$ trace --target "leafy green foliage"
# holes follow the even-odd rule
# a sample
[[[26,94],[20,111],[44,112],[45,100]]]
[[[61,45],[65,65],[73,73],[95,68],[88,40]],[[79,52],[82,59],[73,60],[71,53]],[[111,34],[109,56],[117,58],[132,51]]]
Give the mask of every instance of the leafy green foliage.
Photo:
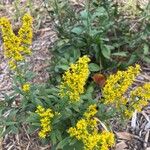
[[[72,55],[72,51],[78,53],[78,56],[89,55],[93,63],[100,67],[95,70],[95,67],[93,66],[95,71],[102,71],[107,69],[118,68],[124,68],[134,63],[139,60],[150,62],[149,57],[150,52],[149,47],[150,45],[148,41],[149,37],[148,36],[150,31],[149,28],[149,15],[147,11],[149,8],[149,4],[145,10],[142,10],[138,17],[136,15],[136,23],[132,23],[132,19],[128,18],[121,13],[118,9],[118,4],[113,2],[112,0],[106,1],[105,0],[99,1],[94,0],[90,1],[86,1],[84,6],[78,11],[71,5],[69,1],[51,0],[53,9],[49,12],[55,23],[56,30],[58,34],[58,39],[55,43],[55,46],[53,47],[54,57],[54,65],[57,73],[60,73],[67,68],[67,64],[73,63],[68,61],[68,57],[77,57]],[[44,2],[48,5],[48,0]]]

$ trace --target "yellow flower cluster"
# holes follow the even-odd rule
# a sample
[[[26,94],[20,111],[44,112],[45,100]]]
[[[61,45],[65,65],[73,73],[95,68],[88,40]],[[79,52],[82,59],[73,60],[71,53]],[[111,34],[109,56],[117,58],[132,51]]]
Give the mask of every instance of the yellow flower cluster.
[[[16,69],[17,65],[17,62],[24,60],[24,55],[26,54],[30,54],[29,45],[31,44],[32,40],[32,18],[29,14],[25,14],[23,18],[23,23],[21,28],[19,29],[18,36],[14,33],[11,25],[8,19],[4,17],[0,18],[0,25],[2,28],[2,33],[4,44],[4,53],[5,57],[9,59],[9,65],[11,69]]]
[[[18,35],[21,42],[23,48],[23,52],[26,54],[30,54],[31,53],[31,49],[30,51],[29,47],[32,43],[32,36],[33,38],[32,31],[32,18],[29,14],[25,14],[23,18],[23,21],[22,26],[19,30]]]
[[[38,105],[36,112],[40,117],[41,129],[39,133],[39,137],[41,138],[45,138],[47,136],[47,132],[48,134],[52,129],[51,124],[51,120],[54,116],[54,115],[51,109],[50,108],[48,109],[43,108],[45,107],[39,106]]]
[[[66,71],[62,78],[64,80],[61,82],[60,89],[60,96],[63,97],[68,96],[71,101],[79,101],[80,97],[80,93],[81,95],[84,91],[84,86],[86,83],[87,77],[88,79],[89,71],[88,66],[88,62],[90,62],[90,60],[86,55],[80,58],[79,59],[76,64],[71,64],[71,65],[68,71]]]
[[[117,110],[122,112],[124,117],[130,118],[135,110],[140,111],[141,111],[142,108],[148,104],[148,100],[150,99],[150,83],[147,83],[142,86],[138,87],[134,90],[129,91],[129,98],[127,98],[127,96],[125,94],[130,86],[132,85],[136,77],[140,72],[140,67],[141,66],[137,65],[134,67],[129,67],[127,71],[119,71],[114,75],[109,75],[111,76],[107,79],[105,87],[103,89],[104,103],[110,105],[114,106]]]
[[[73,127],[69,128],[68,133],[69,133],[71,137],[75,137],[79,140],[83,142],[85,150],[109,150],[109,148],[113,146],[115,142],[114,138],[114,134],[108,131],[102,131],[100,134],[98,131],[98,127],[97,129],[98,124],[96,120],[96,119],[93,118],[96,113],[97,113],[96,106],[97,105],[91,105],[88,109],[88,111],[84,113],[84,118],[80,119],[77,123],[75,127]]]
[[[23,83],[22,89],[24,92],[28,92],[30,89],[30,84],[29,83],[25,83],[24,85]]]
[[[135,110],[140,111],[141,111],[142,108],[148,104],[148,100],[150,100],[150,83],[146,83],[142,86],[137,87],[135,90],[134,90],[130,92],[130,96],[129,101],[130,105],[129,106],[127,110],[126,108],[125,115],[126,117],[130,118]]]
[[[136,77],[140,72],[140,66],[138,65],[134,66],[136,67],[131,66],[126,70],[128,71],[118,71],[116,74],[112,75],[109,76],[103,89],[104,103],[109,105],[112,104],[116,106],[117,108],[121,105],[119,104],[125,104],[127,103],[127,99],[124,96],[125,93],[128,89],[133,83]]]

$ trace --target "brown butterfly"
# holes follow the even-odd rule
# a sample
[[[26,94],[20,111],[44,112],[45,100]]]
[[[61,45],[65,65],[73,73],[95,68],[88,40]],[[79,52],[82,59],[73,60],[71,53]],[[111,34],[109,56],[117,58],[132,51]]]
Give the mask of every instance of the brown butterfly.
[[[97,73],[93,75],[92,78],[96,84],[97,84],[101,87],[103,87],[104,86],[106,82],[106,78],[103,74]]]

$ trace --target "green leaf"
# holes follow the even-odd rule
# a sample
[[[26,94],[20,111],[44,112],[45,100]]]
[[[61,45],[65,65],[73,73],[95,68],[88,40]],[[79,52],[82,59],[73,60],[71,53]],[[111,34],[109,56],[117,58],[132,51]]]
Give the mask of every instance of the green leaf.
[[[35,131],[41,126],[36,127],[38,126],[31,125],[30,126],[27,130],[27,133],[32,134],[30,133],[35,133]]]
[[[33,79],[36,75],[36,74],[30,71],[29,70],[26,74],[26,78],[29,80]]]
[[[138,60],[138,56],[136,54],[132,54],[127,64],[127,66],[128,66],[134,63]]]
[[[83,150],[84,145],[83,144],[81,141],[77,141],[76,139],[72,139],[74,140],[70,141],[70,143],[64,147],[64,150]]]
[[[112,53],[112,56],[117,56],[126,57],[127,56],[127,52],[115,52],[117,53]]]
[[[19,94],[23,95],[23,93],[19,87],[15,86],[13,87],[16,93]]]
[[[148,55],[149,53],[149,45],[145,43],[144,46],[143,50],[144,48],[144,55]]]
[[[10,122],[11,121],[7,122],[6,120],[5,125],[8,126],[17,124],[17,122],[12,122],[14,121]]]
[[[124,68],[129,66],[135,63],[139,58],[135,53],[131,55],[129,61],[126,63],[122,63],[121,66],[122,67]]]
[[[100,70],[100,66],[94,63],[90,63],[89,66],[89,70],[92,72],[96,72]]]
[[[4,132],[2,133],[2,137],[3,137],[7,134],[11,132],[11,126],[8,126]]]
[[[67,137],[60,142],[58,144],[56,148],[56,150],[63,149],[64,146],[70,143],[70,139],[71,141],[70,137]]]
[[[150,63],[150,58],[148,57],[144,57],[143,60],[144,61],[148,63]]]
[[[105,7],[98,7],[95,11],[93,15],[92,16],[92,20],[95,20],[96,17],[105,16],[106,19],[108,16],[107,11],[103,8]]]
[[[0,126],[0,138],[1,138],[4,131],[4,127],[2,126]]]
[[[55,133],[58,140],[61,141],[62,139],[61,132],[58,130],[56,130]]]
[[[65,64],[61,65],[57,65],[55,68],[55,70],[59,69],[66,70],[70,67],[67,65],[63,65]]]
[[[50,134],[50,138],[53,145],[55,145],[57,142],[56,134],[53,132]]]
[[[108,59],[112,59],[110,58],[111,54],[111,50],[109,46],[105,45],[101,46],[103,48],[101,50],[104,57]]]
[[[83,27],[76,27],[72,29],[71,32],[76,34],[79,35],[83,32]]]
[[[35,100],[34,98],[36,106],[40,106],[38,105],[42,106],[43,105],[42,101],[37,98]]]
[[[78,49],[74,49],[73,53],[74,51],[74,61],[76,61],[81,55],[80,50]]]
[[[84,10],[80,12],[80,15],[82,19],[86,20],[88,17],[88,12],[85,10]]]
[[[94,87],[91,85],[90,84],[87,88],[86,94],[87,93],[92,93],[94,91]]]
[[[20,131],[19,130],[16,126],[12,125],[14,126],[11,126],[11,132],[15,134],[16,134]]]
[[[30,111],[30,116],[28,117],[26,121],[30,123],[35,122],[37,122],[39,119],[39,115],[35,113],[31,112]]]

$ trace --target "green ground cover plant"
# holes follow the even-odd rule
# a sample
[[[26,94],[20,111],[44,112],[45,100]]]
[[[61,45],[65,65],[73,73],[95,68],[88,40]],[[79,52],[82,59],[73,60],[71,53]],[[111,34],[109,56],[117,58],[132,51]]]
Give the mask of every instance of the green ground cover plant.
[[[149,41],[148,43],[149,35],[149,12],[148,12],[150,5],[148,4],[146,8],[143,9],[137,8],[138,13],[126,15],[126,17],[123,13],[125,10],[130,12],[127,7],[122,7],[120,6],[112,0],[103,0],[99,1],[95,0],[85,0],[81,8],[77,10],[72,6],[70,1],[54,0],[46,0],[44,1],[50,15],[55,23],[56,31],[58,34],[58,40],[56,40],[55,45],[53,49],[55,57],[54,60],[55,67],[51,68],[59,74],[68,68],[69,64],[75,62],[79,56],[89,55],[91,59],[90,67],[93,72],[100,71],[113,70],[113,68],[118,68],[123,69],[130,65],[131,65],[140,60],[150,63],[149,54]],[[48,5],[52,9],[48,9]]]

